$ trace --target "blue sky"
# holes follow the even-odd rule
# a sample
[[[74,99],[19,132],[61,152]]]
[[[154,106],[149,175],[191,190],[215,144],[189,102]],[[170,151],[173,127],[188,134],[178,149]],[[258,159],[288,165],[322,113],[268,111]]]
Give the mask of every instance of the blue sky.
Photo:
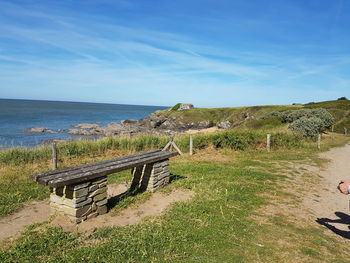
[[[203,107],[286,104],[335,99],[342,96],[350,97],[350,1],[344,0],[226,0],[178,0],[174,1],[144,0],[101,0],[19,1],[0,1],[0,98],[42,99],[152,105],[172,105],[178,102],[187,102]]]

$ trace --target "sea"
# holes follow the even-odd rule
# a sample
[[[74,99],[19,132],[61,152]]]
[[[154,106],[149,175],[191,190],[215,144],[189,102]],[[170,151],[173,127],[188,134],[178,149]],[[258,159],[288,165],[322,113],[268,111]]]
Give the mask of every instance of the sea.
[[[49,142],[53,140],[74,140],[84,138],[92,138],[85,136],[68,134],[68,130],[73,128],[73,126],[82,123],[95,123],[101,126],[106,125],[111,122],[120,123],[121,120],[130,119],[136,120],[143,118],[156,111],[168,108],[161,106],[151,106],[97,103],[75,102],[51,101],[28,100],[6,99],[0,99],[0,148],[25,147],[35,147],[41,144]],[[23,131],[32,127],[44,127],[54,131],[54,133],[28,133]]]

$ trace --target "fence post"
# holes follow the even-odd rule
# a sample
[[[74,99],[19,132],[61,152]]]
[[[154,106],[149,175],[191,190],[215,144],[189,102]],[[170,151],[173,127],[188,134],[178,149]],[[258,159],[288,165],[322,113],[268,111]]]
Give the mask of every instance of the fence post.
[[[173,145],[174,137],[172,136],[171,135],[169,139],[171,143],[170,144],[170,149],[168,150],[173,151]]]
[[[318,149],[321,149],[321,135],[319,132],[318,136],[317,145]]]
[[[271,134],[267,134],[267,139],[266,148],[268,152],[270,152],[271,146]]]
[[[53,170],[57,169],[57,152],[56,143],[52,143],[52,168]]]
[[[190,155],[193,155],[193,138],[191,134],[190,137],[190,143],[189,147]]]

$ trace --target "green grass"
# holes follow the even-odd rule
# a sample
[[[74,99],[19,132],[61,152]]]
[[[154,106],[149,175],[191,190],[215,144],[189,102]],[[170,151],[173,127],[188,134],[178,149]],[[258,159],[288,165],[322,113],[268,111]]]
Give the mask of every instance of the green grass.
[[[293,149],[281,148],[269,153],[262,150],[235,151],[228,149],[212,150],[212,159],[207,160],[200,155],[177,157],[171,161],[171,173],[186,177],[186,179],[177,180],[166,187],[167,191],[178,188],[193,190],[196,194],[192,200],[175,204],[162,215],[144,220],[141,224],[123,227],[115,227],[101,228],[91,234],[64,233],[60,228],[45,227],[45,225],[33,225],[17,240],[0,248],[0,262],[154,262],[282,262],[296,262],[296,259],[308,259],[308,262],[347,262],[346,245],[326,235],[321,227],[296,225],[282,215],[272,216],[267,223],[258,223],[252,216],[263,206],[268,204],[271,198],[282,201],[290,196],[278,187],[278,182],[282,182],[287,178],[271,166],[272,162],[287,161],[300,161],[314,156],[315,148],[310,147]],[[142,202],[147,199],[147,195],[136,198],[125,199],[117,210],[137,202]],[[129,179],[130,174],[127,172],[110,176],[109,181],[119,183]],[[324,149],[333,145],[340,145],[345,142],[343,136],[333,140],[328,137]],[[38,169],[31,164],[25,164],[26,173]],[[78,160],[64,159],[65,165],[69,165]],[[277,240],[283,240],[289,243],[280,245]],[[110,157],[110,153],[99,157],[102,159]],[[87,156],[81,161],[86,162],[91,157]],[[13,179],[22,176],[14,174]],[[17,181],[12,179],[15,188]],[[4,182],[0,182],[1,188]]]

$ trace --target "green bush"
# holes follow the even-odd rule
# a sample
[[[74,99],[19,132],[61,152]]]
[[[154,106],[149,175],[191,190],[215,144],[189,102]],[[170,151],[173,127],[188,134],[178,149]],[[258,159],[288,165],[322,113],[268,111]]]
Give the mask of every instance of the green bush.
[[[303,117],[299,119],[290,124],[289,127],[291,130],[303,135],[303,136],[308,137],[314,137],[325,130],[325,124],[323,120],[317,117],[313,117],[309,118],[307,117]]]
[[[179,110],[179,109],[181,105],[181,103],[177,103],[177,104],[173,106],[170,110],[172,111],[176,111]]]
[[[220,133],[213,136],[212,141],[214,147],[219,148],[228,148],[236,150],[245,150],[249,148],[256,148],[263,140],[264,136],[262,133],[250,132],[244,131],[246,132],[229,131],[228,132]]]
[[[291,123],[289,126],[290,129],[301,134],[306,137],[314,137],[319,133],[325,131],[331,127],[335,120],[331,113],[325,109],[321,108],[315,108],[313,109],[306,109],[290,110],[279,112],[272,112],[262,117],[263,120],[270,119],[274,118],[274,119],[278,118],[284,123]]]

